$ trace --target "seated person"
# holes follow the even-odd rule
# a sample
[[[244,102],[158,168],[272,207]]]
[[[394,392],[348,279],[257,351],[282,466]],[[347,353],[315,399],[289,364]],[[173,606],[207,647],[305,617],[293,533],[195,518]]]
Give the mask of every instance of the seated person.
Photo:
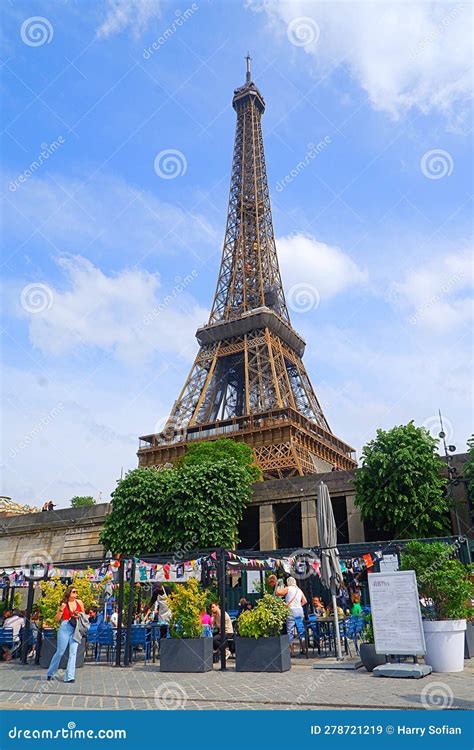
[[[233,636],[234,633],[231,619],[227,611],[225,613],[225,635],[223,636],[221,632],[221,611],[217,603],[213,603],[210,608],[213,628],[218,631],[213,637],[213,646],[215,654],[217,654],[224,639],[227,640],[226,636]],[[226,659],[230,657],[231,653],[229,648],[226,648]]]
[[[18,610],[14,610],[13,613],[9,611],[5,613],[5,619],[3,625],[4,628],[11,628],[13,631],[13,651],[19,645],[20,641],[20,632],[23,627],[25,623],[25,619],[22,615]]]
[[[352,606],[350,612],[351,615],[361,616],[362,614],[362,610],[360,602],[360,596],[357,594],[353,594],[352,597]]]
[[[250,603],[243,597],[239,600],[239,604],[237,613],[237,617],[239,617],[242,613],[243,612],[248,610]]]
[[[324,616],[325,612],[325,608],[324,604],[320,598],[316,596],[314,596],[312,601],[314,614],[318,617],[320,617]]]
[[[333,618],[334,616],[333,603],[332,605],[332,601],[328,606],[325,612],[325,616]],[[341,607],[337,606],[337,613],[338,617],[340,620],[344,618],[345,617],[344,612]]]

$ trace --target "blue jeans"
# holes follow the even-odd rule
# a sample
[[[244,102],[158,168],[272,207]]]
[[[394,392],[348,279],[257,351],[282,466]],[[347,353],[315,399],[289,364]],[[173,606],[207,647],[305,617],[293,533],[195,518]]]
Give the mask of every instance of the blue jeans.
[[[290,609],[290,613],[287,619],[287,630],[290,642],[291,643],[294,638],[294,630],[295,626],[300,639],[305,640],[304,613],[302,609]]]
[[[63,621],[60,626],[57,635],[57,650],[53,656],[48,669],[47,676],[52,678],[58,669],[62,656],[69,645],[69,655],[65,677],[65,681],[71,680],[75,679],[76,657],[79,643],[73,639],[74,629],[67,621]]]

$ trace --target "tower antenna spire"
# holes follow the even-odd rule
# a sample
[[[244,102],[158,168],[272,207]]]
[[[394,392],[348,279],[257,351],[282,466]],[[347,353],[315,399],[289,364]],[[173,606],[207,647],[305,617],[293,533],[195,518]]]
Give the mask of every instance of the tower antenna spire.
[[[250,64],[252,59],[248,51],[247,54],[245,58],[246,60],[246,83],[250,85],[251,79],[251,69]]]

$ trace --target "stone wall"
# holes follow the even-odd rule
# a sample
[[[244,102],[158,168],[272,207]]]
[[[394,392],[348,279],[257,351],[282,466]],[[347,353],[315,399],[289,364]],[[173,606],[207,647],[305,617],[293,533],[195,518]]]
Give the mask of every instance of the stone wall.
[[[90,559],[99,559],[103,557],[103,548],[99,541],[99,535],[106,517],[110,510],[110,503],[93,506],[14,516],[0,517],[0,568],[24,565],[37,561],[68,562]]]

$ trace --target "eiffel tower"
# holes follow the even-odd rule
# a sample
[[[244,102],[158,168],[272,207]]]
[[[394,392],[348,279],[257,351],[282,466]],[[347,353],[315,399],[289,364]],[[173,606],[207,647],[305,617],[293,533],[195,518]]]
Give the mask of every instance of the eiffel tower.
[[[217,287],[208,324],[198,328],[196,335],[200,348],[184,386],[161,433],[140,437],[139,466],[159,466],[177,460],[192,442],[226,437],[249,444],[266,479],[289,477],[331,470],[334,465],[344,470],[356,467],[353,449],[333,434],[324,415],[302,361],[306,343],[291,325],[280,274],[274,235],[261,125],[266,102],[251,78],[250,58],[247,54],[246,83],[235,90],[232,103],[237,117],[226,231]]]

